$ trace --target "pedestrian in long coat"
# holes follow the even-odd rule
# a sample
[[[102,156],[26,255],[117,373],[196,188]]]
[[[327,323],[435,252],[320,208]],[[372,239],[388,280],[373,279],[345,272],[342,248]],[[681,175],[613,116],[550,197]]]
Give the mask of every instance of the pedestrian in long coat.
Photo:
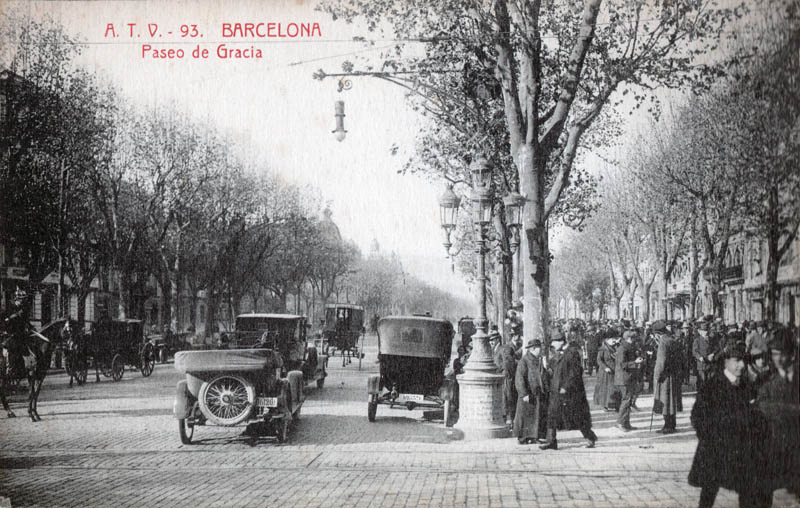
[[[517,363],[516,355],[517,349],[514,342],[498,345],[494,355],[494,362],[498,369],[499,373],[503,375],[503,383],[502,387],[503,401],[503,412],[507,424],[512,426],[516,410],[517,394],[515,384],[515,375]]]
[[[593,399],[594,403],[601,406],[606,410],[610,410],[612,404],[616,410],[619,404],[616,387],[614,381],[615,357],[616,351],[615,340],[614,336],[606,338],[597,355],[598,373],[598,377],[594,392]]]
[[[659,405],[664,419],[664,427],[656,432],[667,434],[676,432],[676,415],[683,410],[682,401],[682,381],[685,361],[683,355],[684,346],[669,333],[663,321],[659,320],[653,324],[653,330],[657,343],[657,348],[653,379],[655,384],[654,395],[654,411]]]
[[[770,431],[769,438],[765,442],[768,461],[767,477],[770,491],[781,488],[785,488],[796,495],[800,494],[800,435],[797,430],[800,426],[800,378],[795,353],[796,349],[790,330],[784,329],[776,332],[769,344],[770,351],[775,371],[772,377],[761,386],[757,396],[759,407],[766,417]]]
[[[547,424],[547,442],[539,448],[544,449],[557,449],[556,430],[579,430],[588,442],[587,447],[593,448],[598,437],[591,429],[591,416],[582,376],[583,372],[581,359],[580,346],[576,343],[571,343],[564,349],[565,339],[563,334],[557,332],[550,340],[556,352],[551,361],[552,374],[548,407]]]
[[[759,444],[765,437],[767,431],[764,418],[750,402],[752,393],[747,376],[744,372],[745,344],[729,344],[721,354],[724,360],[724,368],[720,374],[710,377],[701,387],[691,413],[691,422],[697,433],[698,444],[688,479],[690,486],[701,487],[699,508],[712,507],[720,487],[736,491],[739,495],[739,506],[769,506],[772,492],[765,488],[763,474],[766,463]]]
[[[533,338],[526,346],[526,351],[521,358],[517,366],[515,377],[515,383],[518,397],[514,422],[513,433],[518,439],[520,444],[529,444],[545,437],[546,428],[545,415],[543,405],[546,401],[546,396],[548,379],[544,374],[544,366],[541,354],[541,341]]]
[[[603,334],[599,329],[597,330],[592,329],[588,332],[588,336],[586,342],[587,374],[591,376],[594,370],[599,370],[600,368],[597,362],[598,355],[603,339]]]

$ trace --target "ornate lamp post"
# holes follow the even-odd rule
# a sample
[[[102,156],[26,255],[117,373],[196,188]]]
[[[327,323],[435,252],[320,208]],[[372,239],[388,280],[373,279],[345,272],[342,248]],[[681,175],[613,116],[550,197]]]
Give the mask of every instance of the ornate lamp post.
[[[508,429],[503,423],[501,386],[503,378],[497,371],[488,342],[486,306],[486,285],[485,258],[486,250],[485,227],[491,223],[493,199],[491,166],[484,158],[478,157],[470,167],[473,181],[473,191],[472,202],[474,215],[473,219],[478,233],[476,251],[478,255],[478,317],[474,320],[476,331],[472,338],[472,351],[464,369],[464,374],[457,376],[460,387],[460,415],[456,428],[462,432],[466,440],[507,437]]]
[[[526,201],[524,197],[514,190],[503,199],[506,215],[506,223],[510,230],[512,235],[510,246],[513,257],[512,272],[512,302],[519,303],[522,297],[522,280],[520,277],[520,230],[522,223],[522,213]]]
[[[456,220],[461,200],[453,191],[453,184],[451,183],[439,199],[440,215],[440,222],[445,234],[445,238],[443,244],[446,250],[448,256],[450,256],[450,248],[452,247],[451,234],[456,226]]]

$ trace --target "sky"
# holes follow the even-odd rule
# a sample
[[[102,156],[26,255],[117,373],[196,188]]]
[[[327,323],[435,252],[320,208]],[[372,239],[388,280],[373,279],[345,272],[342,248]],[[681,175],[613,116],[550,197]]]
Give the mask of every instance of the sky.
[[[1,11],[38,19],[48,15],[88,45],[77,61],[119,89],[127,100],[147,108],[175,107],[228,133],[238,146],[254,155],[260,167],[277,172],[286,182],[317,187],[327,201],[343,236],[356,242],[365,254],[376,239],[384,252],[395,251],[409,273],[460,296],[469,296],[469,289],[445,258],[437,202],[444,184],[397,173],[413,151],[414,140],[423,120],[408,106],[401,88],[371,78],[354,80],[352,89],[339,93],[335,79],[313,80],[312,73],[321,68],[329,72],[341,72],[341,63],[355,53],[370,58],[391,42],[377,42],[373,48],[351,41],[355,35],[371,37],[363,27],[348,25],[314,9],[316,2],[257,1],[247,2],[149,2],[145,1],[35,2],[7,0],[0,4]],[[223,37],[222,23],[262,23],[319,23],[319,36],[303,39],[253,39],[235,45]],[[226,47],[261,51],[262,58],[235,60],[217,58],[215,49],[222,42]],[[338,143],[331,132],[335,128],[334,102],[344,100],[346,139]],[[158,49],[184,49],[183,59],[156,59],[142,53],[144,43]],[[199,37],[180,37],[182,25],[196,25]],[[198,46],[209,51],[208,59],[192,59],[191,50]],[[150,24],[157,25],[158,35],[149,37]],[[2,40],[13,41],[14,33],[5,33]],[[129,23],[135,23],[133,39],[130,35]],[[393,144],[400,148],[395,155],[390,154]],[[107,30],[110,22],[118,38]]]

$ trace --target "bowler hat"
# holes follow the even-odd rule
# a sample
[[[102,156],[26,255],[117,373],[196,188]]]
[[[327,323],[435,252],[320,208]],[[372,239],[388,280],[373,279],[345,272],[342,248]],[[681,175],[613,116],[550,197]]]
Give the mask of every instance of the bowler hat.
[[[731,358],[738,358],[743,359],[746,355],[746,344],[742,341],[736,341],[730,343],[726,345],[722,352],[722,356],[724,359]]]
[[[538,347],[542,347],[542,343],[541,340],[537,339],[532,339],[528,341],[526,345],[526,349]]]
[[[792,354],[794,350],[794,341],[792,340],[791,333],[788,329],[783,328],[775,331],[773,336],[769,343],[770,350],[776,351],[780,351],[785,353]]]

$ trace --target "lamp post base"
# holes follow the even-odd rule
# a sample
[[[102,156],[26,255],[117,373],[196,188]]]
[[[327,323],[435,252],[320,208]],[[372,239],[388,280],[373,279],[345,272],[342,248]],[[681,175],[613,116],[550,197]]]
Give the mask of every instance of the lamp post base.
[[[465,373],[457,376],[459,387],[459,421],[453,428],[460,433],[462,438],[466,440],[477,440],[509,437],[509,430],[503,421],[502,406],[502,391],[503,375],[483,370],[470,370],[465,367]]]

